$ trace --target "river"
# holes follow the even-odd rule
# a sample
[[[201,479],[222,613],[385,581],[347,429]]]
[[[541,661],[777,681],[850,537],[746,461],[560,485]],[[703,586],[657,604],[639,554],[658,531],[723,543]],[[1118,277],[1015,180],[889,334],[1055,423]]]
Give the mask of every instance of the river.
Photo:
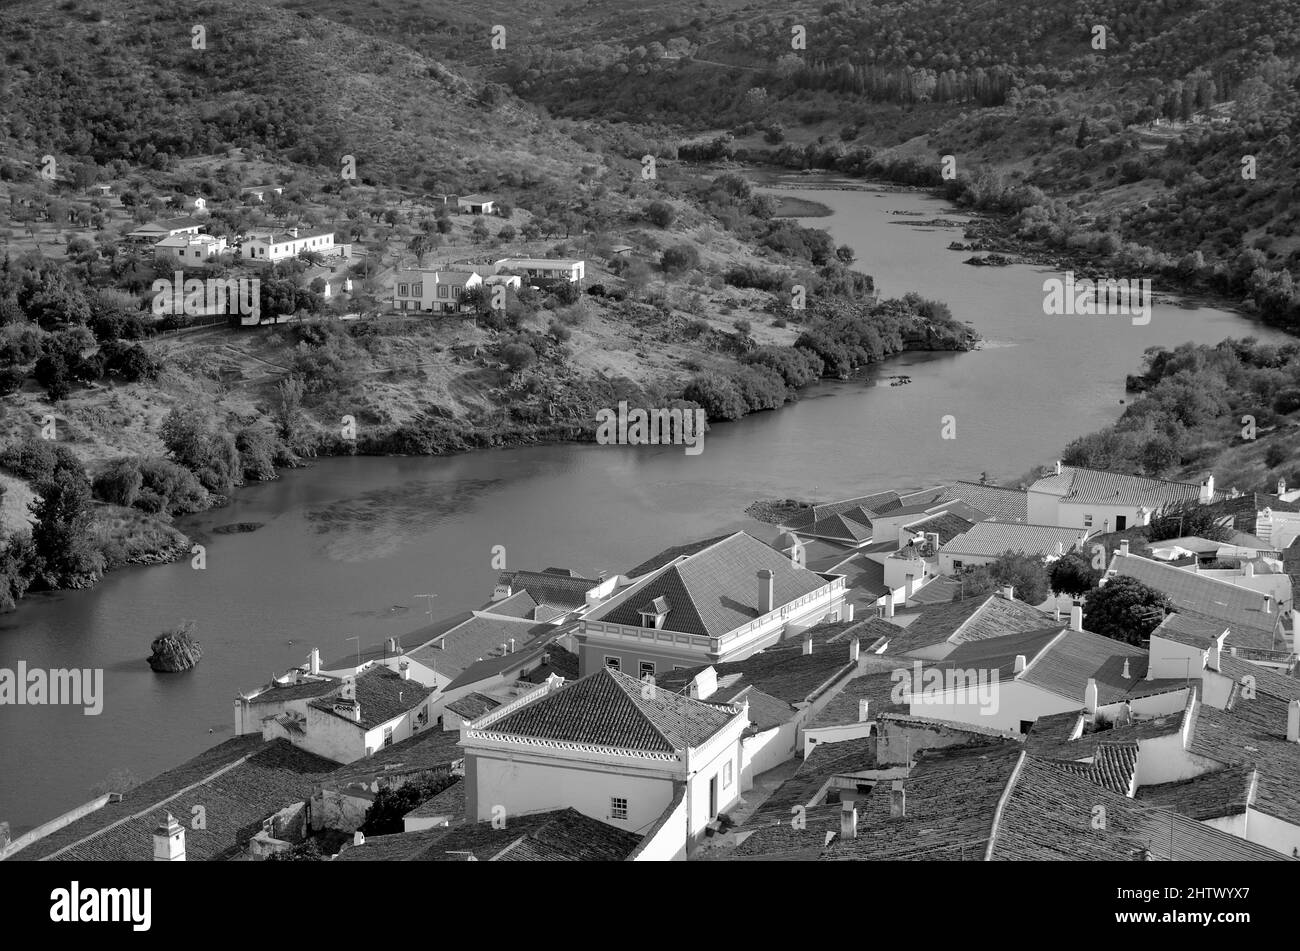
[[[434,458],[349,458],[324,460],[272,483],[240,489],[228,507],[184,520],[180,527],[208,548],[206,569],[193,570],[189,562],[116,572],[91,591],[34,595],[0,621],[0,668],[104,668],[105,698],[102,715],[85,717],[79,707],[10,706],[0,710],[0,820],[9,820],[14,835],[90,798],[89,788],[119,768],[145,779],[232,735],[233,696],[303,659],[314,645],[328,658],[383,639],[428,622],[421,593],[436,593],[435,616],[474,608],[489,598],[493,584],[492,547],[505,546],[508,567],[570,566],[588,572],[623,570],[667,546],[742,527],[768,539],[775,531],[742,515],[751,500],[767,497],[830,498],[980,475],[1011,478],[1052,459],[1071,438],[1104,426],[1120,413],[1125,374],[1138,370],[1145,347],[1246,336],[1284,340],[1283,335],[1224,310],[1156,305],[1149,326],[1134,326],[1128,318],[1044,317],[1041,270],[1027,266],[973,268],[962,263],[970,254],[945,250],[961,231],[918,227],[894,210],[957,217],[943,202],[910,192],[807,187],[809,178],[800,175],[796,194],[831,206],[834,215],[806,221],[850,245],[885,297],[913,290],[948,303],[957,319],[969,321],[988,343],[976,353],[904,354],[861,381],[821,384],[784,409],[714,427],[697,457],[672,447],[561,445]],[[185,675],[155,675],[144,662],[152,637],[182,619],[193,619],[206,655]],[[254,533],[222,534],[212,529],[238,522],[263,523]],[[956,439],[941,439],[942,417],[955,416]],[[911,385],[891,387],[883,376],[910,374]]]

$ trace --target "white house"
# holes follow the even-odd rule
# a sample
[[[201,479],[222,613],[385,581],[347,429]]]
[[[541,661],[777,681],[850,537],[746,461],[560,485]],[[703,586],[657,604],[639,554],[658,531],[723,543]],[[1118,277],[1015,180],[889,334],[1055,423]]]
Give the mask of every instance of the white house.
[[[1036,480],[1028,489],[1028,522],[1037,525],[1051,525],[1086,529],[1089,533],[1119,531],[1135,526],[1148,524],[1152,515],[1163,506],[1182,503],[1210,503],[1217,500],[1212,475],[1200,485],[1131,476],[1112,472],[1063,465],[1058,460],[1055,472]]]
[[[463,296],[469,291],[483,285],[483,277],[472,271],[445,271],[418,269],[404,269],[398,271],[393,280],[393,311],[409,313],[455,313],[461,309]]]
[[[704,835],[706,826],[735,804],[740,795],[741,737],[749,722],[747,705],[710,704],[673,693],[605,667],[568,686],[545,683],[538,690],[487,714],[463,732],[461,744],[465,752],[466,818],[475,822],[567,807],[627,831],[655,829],[677,844],[665,857],[680,857]]]
[[[964,568],[991,563],[1008,551],[1054,560],[1081,545],[1088,531],[1051,524],[1027,524],[986,521],[976,523],[967,531],[954,537],[939,547],[938,555],[940,572],[944,574],[954,574]]]
[[[839,619],[845,595],[844,577],[807,570],[748,533],[737,532],[688,555],[680,555],[634,581],[580,618],[575,636],[584,676],[606,665],[637,677],[743,658],[823,620]]]
[[[283,193],[283,187],[275,185],[256,185],[245,187],[241,189],[241,194],[248,201],[257,203],[264,202],[266,193],[270,192],[278,195]]]
[[[293,258],[305,251],[332,254],[336,252],[334,231],[330,229],[307,230],[303,231],[295,227],[283,232],[250,232],[242,247],[243,258],[254,263],[273,263]]]
[[[211,235],[185,232],[165,237],[154,245],[156,259],[169,255],[174,256],[182,264],[200,264],[214,260],[227,249],[226,238]]]
[[[459,211],[477,215],[495,214],[495,200],[483,195],[475,194],[457,197],[457,206]]]
[[[515,258],[504,258],[495,262],[495,269],[498,274],[507,272],[519,274],[532,279],[564,279],[572,283],[583,281],[585,274],[585,261],[581,259]]]
[[[133,241],[147,241],[152,243],[165,238],[183,234],[199,235],[203,222],[187,217],[151,221],[128,233],[126,237]]]

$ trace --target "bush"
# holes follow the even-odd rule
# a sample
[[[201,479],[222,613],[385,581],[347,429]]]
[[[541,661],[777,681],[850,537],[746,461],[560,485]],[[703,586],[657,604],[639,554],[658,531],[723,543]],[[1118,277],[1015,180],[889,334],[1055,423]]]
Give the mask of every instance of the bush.
[[[34,484],[38,484],[52,479],[58,471],[67,470],[85,479],[84,466],[68,447],[53,441],[30,437],[8,446],[0,457],[0,464],[17,476]]]
[[[134,506],[143,484],[138,460],[130,457],[123,457],[109,462],[96,476],[92,485],[95,498],[108,503],[126,507]]]
[[[672,205],[660,200],[656,200],[647,205],[644,212],[647,219],[660,228],[669,228],[676,218],[676,212]]]
[[[683,398],[698,404],[705,410],[706,418],[712,421],[738,419],[746,414],[748,407],[745,399],[736,383],[730,377],[715,377],[697,376],[685,388]]]
[[[682,244],[666,249],[661,255],[661,266],[665,272],[674,273],[690,269],[699,266],[700,258],[697,248],[693,245]]]

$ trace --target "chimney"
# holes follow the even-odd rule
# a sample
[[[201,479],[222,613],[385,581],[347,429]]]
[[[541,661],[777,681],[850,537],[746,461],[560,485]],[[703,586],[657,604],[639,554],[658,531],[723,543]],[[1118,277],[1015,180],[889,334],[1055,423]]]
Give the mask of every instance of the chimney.
[[[400,675],[403,680],[410,680],[410,664],[408,660],[403,659],[399,664],[399,671]]]
[[[505,656],[508,652],[507,647],[508,645],[504,642],[499,645],[499,656]]]
[[[849,659],[851,663],[857,663],[860,656],[860,639],[856,636],[851,639],[849,646]]]
[[[550,661],[550,655],[548,652],[544,652],[541,657],[541,665],[544,666],[549,665]]]
[[[185,844],[185,833],[184,829],[171,814],[167,812],[166,819],[155,830],[153,835],[154,849],[154,861],[186,861]]]
[[[1300,742],[1300,700],[1292,700],[1288,703],[1287,728],[1287,738],[1288,742]]]
[[[813,652],[813,639],[811,634],[806,634],[803,641],[802,652],[805,655],[811,655]]]
[[[510,638],[508,642],[509,648],[509,653],[513,654],[516,650],[516,638]]]
[[[1054,621],[1059,623],[1061,619],[1061,613],[1059,599],[1058,599],[1054,606]]]
[[[844,620],[850,622],[854,621],[855,605],[851,603],[846,603],[844,606]]]
[[[1127,557],[1130,553],[1130,540],[1126,538],[1121,540],[1120,543],[1119,554]]]
[[[1085,690],[1085,695],[1084,699],[1086,712],[1090,715],[1095,716],[1098,704],[1098,687],[1095,679],[1089,677]]]
[[[1254,563],[1248,561],[1243,564],[1243,575],[1247,578],[1254,578]]]
[[[1014,600],[1014,586],[1009,585],[1001,586],[1000,593],[1003,598],[1007,600]]]
[[[320,672],[320,652],[318,648],[313,648],[310,652],[308,661],[309,673],[317,676]]]
[[[1205,664],[1205,669],[1216,671],[1221,671],[1221,648],[1219,640],[1215,638],[1208,649]]]
[[[1058,541],[1056,545],[1056,554],[1058,558],[1063,557],[1064,551],[1063,542]]]
[[[398,653],[397,642],[395,638],[388,638],[386,644],[386,651],[389,656],[393,656]]]
[[[1279,496],[1285,495],[1287,488],[1287,484],[1284,478],[1280,478],[1277,483],[1277,490],[1276,494]]]
[[[1017,674],[1021,673],[1026,669],[1027,663],[1026,655],[1018,655],[1015,657],[1013,673]]]
[[[359,830],[354,832],[353,843],[354,846],[360,846],[365,844],[365,836],[363,832]]]
[[[1062,461],[1058,459],[1055,463],[1055,474],[1059,476],[1062,474]]]
[[[905,598],[910,599],[913,594],[914,575],[911,573],[905,574]]]
[[[1071,606],[1070,629],[1073,631],[1079,632],[1083,630],[1082,623],[1082,614],[1083,616],[1082,606],[1076,604]]]
[[[774,572],[769,569],[761,569],[757,572],[758,582],[758,612],[760,616],[768,614],[773,610],[774,589]]]
[[[1263,609],[1264,613],[1272,613],[1272,596],[1265,596],[1264,601]]]
[[[869,721],[869,709],[870,703],[869,699],[864,698],[858,700],[858,723],[864,723]]]
[[[886,619],[895,617],[895,605],[892,590],[885,596],[884,615]]]
[[[891,818],[904,818],[906,815],[906,795],[903,780],[899,779],[892,780],[890,799]]]
[[[841,840],[855,839],[857,832],[857,812],[855,804],[845,799],[841,812],[840,827],[840,836]]]
[[[1205,481],[1200,484],[1200,489],[1199,500],[1201,504],[1208,504],[1213,501],[1214,491],[1214,477],[1212,473]]]
[[[1130,660],[1126,657],[1123,664],[1121,675],[1123,679],[1127,680],[1132,678],[1130,670]]]

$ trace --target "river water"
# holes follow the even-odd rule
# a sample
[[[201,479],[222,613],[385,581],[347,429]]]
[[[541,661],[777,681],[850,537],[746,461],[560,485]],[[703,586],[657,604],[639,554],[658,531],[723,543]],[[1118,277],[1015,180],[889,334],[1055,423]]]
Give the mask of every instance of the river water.
[[[833,179],[810,191],[801,175],[795,194],[829,205],[834,215],[809,221],[855,249],[860,269],[873,275],[884,297],[915,290],[946,303],[988,341],[976,353],[904,354],[862,381],[820,384],[793,405],[711,429],[698,456],[686,456],[681,448],[562,445],[434,458],[349,458],[324,460],[275,482],[239,490],[229,507],[185,520],[180,527],[207,547],[207,569],[194,571],[188,562],[116,572],[91,591],[35,595],[0,620],[0,668],[104,668],[103,714],[85,717],[79,707],[0,707],[0,820],[10,820],[14,835],[90,798],[89,788],[119,768],[145,779],[232,735],[234,695],[301,661],[313,645],[328,659],[382,639],[427,623],[424,593],[436,593],[435,616],[474,608],[489,598],[494,581],[492,546],[504,545],[508,567],[622,571],[669,545],[744,527],[767,539],[775,531],[742,515],[751,500],[767,497],[830,498],[958,478],[1011,478],[1052,459],[1071,438],[1107,425],[1122,409],[1124,375],[1138,369],[1145,347],[1250,335],[1279,340],[1283,335],[1223,310],[1156,305],[1149,326],[1133,326],[1129,317],[1044,317],[1042,281],[1052,273],[1027,266],[973,268],[946,247],[961,231],[923,228],[894,211],[919,211],[926,218],[957,216],[943,202],[913,193],[838,189]],[[152,637],[182,619],[194,619],[206,655],[193,671],[157,676],[144,663]],[[224,534],[212,529],[237,522],[263,523],[254,533]],[[956,439],[942,439],[943,416],[955,416]],[[886,376],[909,374],[911,385],[890,387]]]

